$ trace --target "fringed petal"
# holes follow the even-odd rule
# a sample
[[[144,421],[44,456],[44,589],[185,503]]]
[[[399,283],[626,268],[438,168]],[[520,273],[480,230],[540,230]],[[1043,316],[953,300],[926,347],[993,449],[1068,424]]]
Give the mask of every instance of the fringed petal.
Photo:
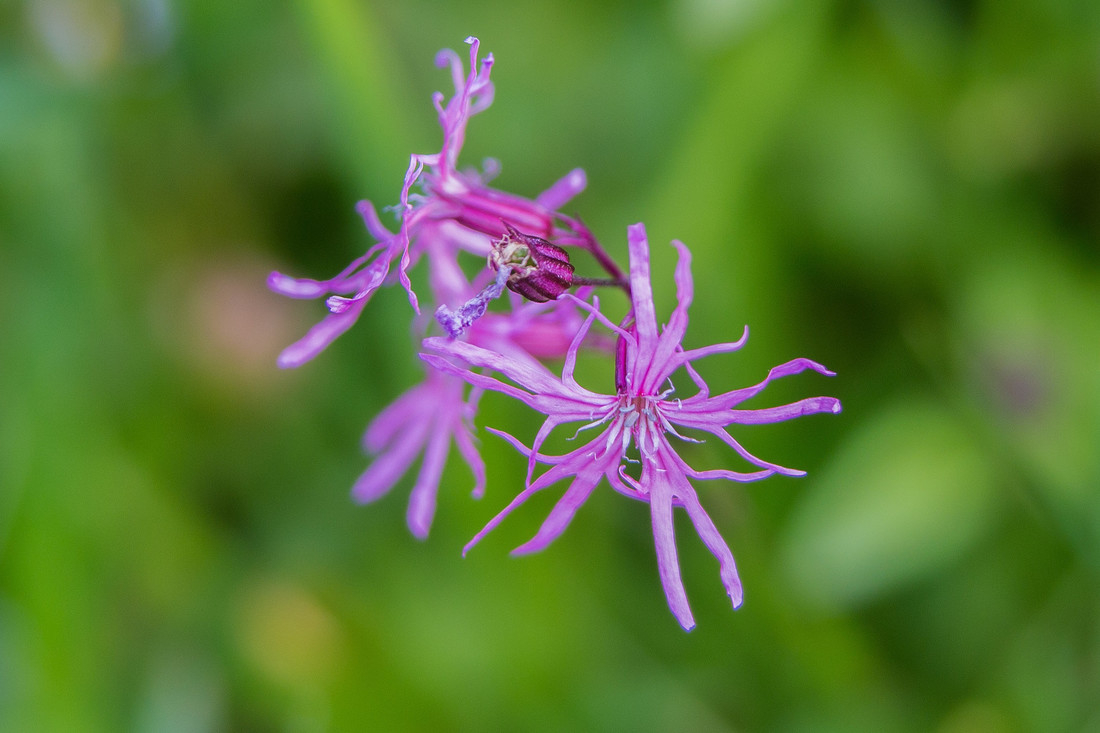
[[[430,428],[430,424],[426,421],[417,420],[404,425],[387,450],[382,451],[355,483],[352,489],[352,497],[359,503],[368,503],[376,500],[390,491],[395,484],[406,472],[423,447],[424,440]]]
[[[743,593],[733,554],[711,519],[702,507],[694,490],[683,474],[671,473],[670,478],[676,487],[676,494],[689,516],[699,536],[706,546],[719,562],[721,581],[731,600],[734,609],[739,608],[743,601]]]
[[[650,277],[650,258],[645,226],[641,222],[628,227],[628,245],[630,265],[630,281],[634,320],[638,338],[637,352],[647,362],[635,366],[636,371],[644,372],[656,347],[658,337],[657,324]]]
[[[677,304],[663,329],[652,354],[646,361],[645,371],[640,387],[644,392],[654,391],[680,366],[677,357],[678,353],[682,354],[682,341],[688,325],[688,311],[693,299],[693,283],[690,266],[691,262],[691,253],[681,241],[675,240],[671,244],[680,252],[674,275],[677,288]]]
[[[843,409],[838,399],[830,397],[812,397],[782,406],[752,410],[729,410],[726,414],[731,422],[741,424],[759,424],[780,422],[812,414],[823,413],[839,414]]]
[[[690,362],[701,358],[715,354],[732,352],[741,349],[747,341],[749,334],[749,327],[745,325],[741,338],[734,342],[721,343],[690,350],[684,350],[677,353],[672,359],[673,364],[678,365],[686,365]]]
[[[331,313],[310,329],[304,337],[282,351],[277,360],[277,365],[281,368],[295,368],[311,360],[354,324],[369,298],[364,298],[340,313]]]
[[[548,189],[536,197],[536,203],[550,210],[557,210],[585,189],[587,184],[585,171],[580,168],[576,168],[551,185]]]
[[[556,504],[533,538],[511,551],[514,557],[543,550],[565,530],[578,510],[587,500],[599,482],[603,472],[591,465],[587,468],[580,471],[566,492]]]
[[[479,453],[470,432],[464,424],[453,425],[453,433],[456,445],[460,453],[470,469],[475,479],[475,485],[471,492],[472,496],[479,499],[484,497],[486,481],[486,470],[484,462]]]
[[[412,535],[422,540],[427,538],[435,511],[440,480],[449,450],[451,433],[448,426],[438,421],[426,445],[418,478],[410,494],[407,516],[407,523]]]
[[[709,411],[731,408],[758,394],[772,381],[783,377],[790,376],[809,370],[815,371],[826,376],[835,376],[835,373],[818,363],[804,358],[798,358],[772,368],[764,380],[757,384],[752,386],[736,390],[702,400],[698,400],[694,397],[683,401],[685,408],[692,410]]]
[[[363,436],[362,445],[364,449],[374,454],[381,453],[410,419],[419,419],[423,416],[425,404],[430,404],[431,400],[425,398],[426,383],[420,383],[406,391],[381,411],[369,424]]]
[[[658,469],[652,469],[648,462],[643,473],[642,482],[648,484],[652,523],[659,575],[671,611],[684,630],[691,631],[695,625],[681,577],[675,540],[673,521],[673,491],[667,477]]]

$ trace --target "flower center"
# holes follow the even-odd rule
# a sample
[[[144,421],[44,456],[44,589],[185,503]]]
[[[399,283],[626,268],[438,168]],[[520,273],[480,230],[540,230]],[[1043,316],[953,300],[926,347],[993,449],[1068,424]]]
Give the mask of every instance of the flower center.
[[[629,445],[631,435],[642,458],[652,460],[664,429],[665,420],[661,413],[661,398],[657,396],[633,396],[621,393],[618,398],[618,409],[622,422],[624,451]]]
[[[525,275],[535,269],[535,265],[531,256],[530,248],[524,243],[513,239],[506,233],[494,246],[490,253],[489,258],[495,270],[505,267],[510,267],[516,277]]]

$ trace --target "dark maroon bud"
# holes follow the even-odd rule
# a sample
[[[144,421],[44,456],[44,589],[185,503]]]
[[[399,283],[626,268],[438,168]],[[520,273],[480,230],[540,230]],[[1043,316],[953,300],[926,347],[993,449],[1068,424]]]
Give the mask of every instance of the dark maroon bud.
[[[499,240],[493,242],[489,258],[490,264],[495,271],[507,266],[511,270],[506,285],[509,289],[534,302],[544,302],[555,299],[572,286],[574,269],[565,250],[547,240],[520,232],[505,221],[506,234]]]

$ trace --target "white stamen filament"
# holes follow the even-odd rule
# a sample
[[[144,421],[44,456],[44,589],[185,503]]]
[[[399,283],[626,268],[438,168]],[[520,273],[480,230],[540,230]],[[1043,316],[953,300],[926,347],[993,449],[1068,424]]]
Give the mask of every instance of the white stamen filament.
[[[704,441],[683,435],[678,431],[665,414],[665,410],[674,411],[680,409],[681,403],[677,398],[674,403],[665,401],[673,392],[671,388],[658,395],[644,396],[630,396],[628,392],[619,395],[617,403],[601,418],[582,426],[578,431],[592,428],[611,419],[612,423],[606,434],[604,452],[620,443],[625,461],[635,462],[624,454],[633,439],[642,460],[655,461],[657,451],[666,434],[670,434],[686,442],[700,443]]]

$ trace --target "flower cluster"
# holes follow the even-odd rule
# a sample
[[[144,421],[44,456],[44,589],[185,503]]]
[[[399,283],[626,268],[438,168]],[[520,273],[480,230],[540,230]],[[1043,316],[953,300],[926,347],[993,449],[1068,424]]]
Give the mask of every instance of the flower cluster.
[[[586,186],[584,172],[575,169],[532,200],[487,186],[497,164],[488,162],[483,173],[456,168],[468,121],[492,102],[491,54],[478,62],[478,41],[472,37],[468,74],[455,52],[441,51],[436,63],[451,69],[456,92],[447,104],[440,93],[433,98],[445,139],[439,154],[413,155],[399,195],[397,231],[385,229],[369,201],[358,207],[376,244],[336,277],[322,282],[272,273],[268,285],[279,294],[303,298],[327,297],[328,316],[280,355],[279,366],[294,367],[310,360],[352,325],[375,290],[388,282],[401,282],[415,311],[420,307],[406,271],[425,260],[439,336],[428,321],[418,320],[426,377],[377,416],[364,434],[365,448],[377,457],[355,484],[352,496],[365,503],[386,495],[422,453],[421,467],[409,501],[408,525],[415,536],[426,538],[433,518],[441,475],[452,441],[475,475],[474,496],[483,495],[487,474],[473,438],[473,421],[480,395],[487,389],[515,398],[545,417],[530,446],[503,432],[493,430],[529,458],[524,489],[471,540],[464,553],[533,494],[564,481],[569,485],[533,538],[513,551],[517,554],[541,551],[563,532],[577,511],[603,479],[616,492],[649,504],[660,579],[672,613],[686,630],[695,625],[680,575],[673,526],[674,507],[684,508],[705,545],[718,559],[721,580],[736,609],[742,602],[742,591],[732,553],[702,506],[691,480],[755,481],[776,474],[805,475],[753,456],[728,430],[730,425],[778,422],[808,414],[841,411],[838,399],[817,396],[778,407],[746,410],[740,406],[775,379],[808,370],[831,376],[826,367],[804,358],[776,366],[755,386],[714,395],[691,363],[705,356],[735,351],[747,341],[747,327],[739,340],[690,350],[683,347],[693,289],[688,248],[676,240],[679,259],[674,275],[678,300],[666,326],[659,329],[652,296],[648,242],[643,224],[628,227],[629,268],[625,275],[581,222],[559,209]],[[732,448],[754,471],[695,470],[678,455],[673,440],[695,442],[708,434]],[[573,375],[580,348],[603,350],[614,370],[615,393],[601,394],[582,387]],[[596,436],[563,456],[543,454],[542,445],[556,428],[575,422]],[[610,320],[601,310],[596,287],[623,288],[632,306],[620,321]],[[578,277],[570,253],[586,252],[605,272],[602,278]],[[690,397],[675,397],[671,377],[681,369],[697,388]],[[459,265],[465,253],[485,258],[486,268],[471,280]],[[512,291],[503,309],[489,308],[506,289]],[[564,362],[559,376],[545,364],[560,359]],[[597,322],[607,333],[590,333]]]

